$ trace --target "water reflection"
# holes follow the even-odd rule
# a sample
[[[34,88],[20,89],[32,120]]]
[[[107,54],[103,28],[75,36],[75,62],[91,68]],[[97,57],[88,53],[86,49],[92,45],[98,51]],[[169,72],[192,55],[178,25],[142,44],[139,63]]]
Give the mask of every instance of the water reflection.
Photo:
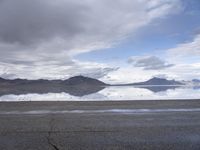
[[[67,87],[63,88],[53,87],[49,87],[42,91],[43,88],[22,88],[2,90],[0,92],[0,101],[77,101],[82,101],[112,100],[151,100],[174,99],[196,99],[200,98],[200,87],[168,86],[142,86],[138,87],[128,86],[113,86],[103,87],[99,86],[89,87],[82,86],[84,87]]]
[[[181,87],[182,86],[139,86],[136,88],[142,88],[147,89],[155,93],[166,91],[172,89],[170,90],[174,90]]]
[[[1,89],[0,90],[0,96],[9,95],[17,95],[34,94],[38,94],[55,93],[63,93],[61,92],[67,93],[73,96],[81,97],[87,95],[88,95],[99,92],[100,91],[106,87],[100,86],[44,86],[36,86],[32,85],[32,86],[21,85],[19,86],[15,86],[7,88]]]

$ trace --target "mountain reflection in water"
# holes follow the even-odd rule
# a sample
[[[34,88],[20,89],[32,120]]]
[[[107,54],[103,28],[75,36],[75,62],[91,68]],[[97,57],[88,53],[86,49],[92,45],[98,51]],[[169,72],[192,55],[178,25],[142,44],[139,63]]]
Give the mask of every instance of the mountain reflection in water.
[[[99,92],[100,91],[106,87],[102,86],[48,86],[44,87],[32,86],[25,86],[21,85],[23,86],[18,86],[5,89],[1,89],[0,92],[0,96],[7,95],[13,95],[36,94],[56,93],[67,93],[73,96],[81,97],[87,95],[88,95]]]
[[[162,92],[164,92],[171,89],[172,90],[174,90],[181,87],[179,86],[141,86],[136,88],[143,88],[151,91],[155,93]]]
[[[195,87],[177,86],[64,86],[56,86],[50,87],[52,86],[46,86],[46,88],[37,86],[28,86],[21,85],[23,86],[14,87],[2,90],[0,90],[0,101],[77,101],[89,101],[120,100],[155,100],[178,99],[196,99],[200,97],[200,89]]]
[[[33,100],[37,99],[44,100],[78,100],[125,100],[148,99],[168,99],[171,94],[171,98],[180,97],[180,95],[185,95],[190,88],[184,88],[188,86],[186,86],[182,83],[174,80],[170,80],[158,78],[155,77],[144,82],[125,84],[114,85],[110,85],[96,79],[91,78],[82,76],[77,76],[64,80],[45,80],[41,79],[37,80],[17,79],[11,80],[0,78],[0,101],[13,99],[14,100],[23,99],[28,100],[26,99]],[[198,88],[194,88],[190,93],[195,93],[194,90],[198,90]]]
[[[0,91],[0,96],[7,95],[12,95],[37,94],[56,93],[67,93],[70,95],[80,97],[92,94],[97,93],[107,87],[105,86],[44,86],[46,87],[42,86],[30,85],[29,86],[25,85],[17,85],[19,86],[15,86],[6,88],[2,88]],[[173,90],[180,87],[181,86],[135,86],[131,86],[129,87],[137,88],[141,88],[149,90],[155,93],[159,92],[163,92],[168,90],[171,89]]]

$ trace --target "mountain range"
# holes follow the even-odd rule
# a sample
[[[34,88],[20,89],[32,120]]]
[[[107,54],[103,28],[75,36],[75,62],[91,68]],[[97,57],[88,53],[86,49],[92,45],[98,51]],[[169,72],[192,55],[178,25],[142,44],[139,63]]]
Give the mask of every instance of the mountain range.
[[[82,96],[87,95],[98,92],[99,91],[105,88],[106,84],[98,80],[91,78],[80,76],[75,76],[77,77],[73,77],[66,80],[42,80],[44,79],[37,80],[33,80],[19,79],[9,80],[1,78],[0,79],[0,96],[4,95],[13,94],[17,95],[33,93],[41,94],[50,93],[60,93],[64,92],[74,96]]]
[[[117,86],[173,86],[177,85],[181,86],[179,85],[184,85],[184,83],[177,81],[173,80],[169,80],[162,78],[160,78],[154,77],[146,81],[142,82],[133,83],[125,84],[117,84]]]
[[[74,76],[76,77],[72,77],[66,80],[46,80],[42,79],[36,80],[18,79],[11,80],[2,78],[0,78],[0,85],[10,85],[14,86],[15,85],[32,85],[30,84],[38,85],[36,84],[43,85],[55,85],[72,86],[112,86],[116,84],[111,85],[112,84],[107,84],[103,82],[96,79],[91,78],[82,76]],[[154,77],[154,78],[148,80],[144,82],[133,83],[127,84],[117,84],[117,85],[121,86],[126,85],[156,85],[160,86],[161,85],[183,85],[183,83],[178,81],[172,80],[166,80],[168,79]],[[193,82],[197,82],[197,80],[193,80]],[[200,82],[199,79],[198,82]]]
[[[146,88],[154,92],[157,92],[165,90],[172,87],[169,86],[179,86],[184,84],[182,83],[174,80],[170,80],[158,78],[153,78],[144,82],[133,83],[127,84],[121,84],[115,85],[107,84],[103,82],[96,79],[91,78],[82,76],[76,76],[70,78],[66,80],[46,80],[42,79],[36,80],[18,79],[10,80],[2,78],[0,78],[0,96],[4,95],[13,94],[18,95],[23,94],[36,93],[40,94],[51,93],[59,93],[64,92],[74,96],[82,96],[87,95],[98,92],[108,86],[141,86],[141,88]],[[159,86],[166,86],[163,88],[158,87],[160,88],[155,87],[149,88],[150,85]]]
[[[199,83],[200,85],[200,80],[198,79],[193,79],[192,82],[195,83]]]
[[[178,81],[172,80],[166,80],[168,79],[154,77],[154,78],[148,80],[144,82],[134,83],[132,84],[135,85],[182,85],[184,84]]]
[[[10,80],[2,78],[0,78],[0,85],[3,84],[7,84],[15,85],[24,84],[22,85],[29,84],[56,84],[72,86],[78,86],[83,85],[87,86],[102,85],[106,85],[105,83],[100,81],[96,79],[91,78],[82,76],[74,76],[76,77],[72,77],[66,80],[46,80],[42,79],[36,80],[18,79]]]

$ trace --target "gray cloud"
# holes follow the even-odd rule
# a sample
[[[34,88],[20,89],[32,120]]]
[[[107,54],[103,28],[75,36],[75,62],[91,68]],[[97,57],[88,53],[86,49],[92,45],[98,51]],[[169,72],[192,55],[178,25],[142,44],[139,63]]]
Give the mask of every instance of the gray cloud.
[[[145,70],[159,70],[167,68],[174,66],[174,64],[169,64],[159,58],[155,56],[144,56],[140,57],[133,57],[129,58],[128,63],[133,64],[134,67],[140,67],[144,69]]]
[[[9,0],[1,2],[0,9],[0,16],[1,20],[0,23],[0,37],[1,41],[9,43],[13,43],[28,44],[34,43],[53,38],[57,36],[66,37],[72,37],[81,30],[82,30],[82,26],[81,21],[85,22],[81,18],[85,19],[84,13],[84,9],[87,9],[82,5],[74,4],[70,1],[66,1],[63,6],[61,2],[57,4],[53,2],[49,2],[46,0],[40,1],[42,0],[33,0],[35,1],[27,0],[15,0],[17,1]],[[73,11],[77,9],[79,11]]]
[[[160,13],[155,14],[155,12],[161,9],[163,14],[169,13],[173,7],[174,8],[178,1],[172,2],[171,0],[167,0],[164,3],[162,0],[158,0],[157,3],[152,3],[145,0],[141,1],[123,0],[104,0],[100,1],[94,0],[85,0],[81,1],[77,0],[56,0],[58,1],[40,0],[5,0],[1,1],[0,10],[0,41],[10,44],[15,44],[28,46],[29,49],[35,49],[38,47],[43,46],[51,40],[59,43],[62,39],[66,43],[64,47],[66,51],[77,46],[72,45],[82,43],[80,44],[102,43],[109,43],[112,41],[127,35],[131,31],[148,23],[154,18],[158,18]],[[168,10],[162,10],[165,5],[168,6]],[[77,40],[75,43],[72,41]],[[115,5],[112,5],[114,1]],[[154,16],[151,16],[153,12]]]
[[[10,73],[13,74],[15,70],[13,66],[17,67],[20,72],[28,72],[29,76],[32,77],[39,76],[38,70],[43,70],[41,69],[59,71],[51,67],[59,68],[74,67],[73,56],[82,53],[111,47],[140,28],[148,24],[153,20],[174,12],[179,4],[179,0],[157,0],[155,4],[148,0],[97,0],[58,0],[54,1],[46,0],[0,0],[0,60],[1,64],[0,68],[10,68]]]
[[[1,73],[1,78],[10,79],[12,79],[16,78],[16,74],[14,74],[10,73],[12,74],[4,73],[2,75]]]

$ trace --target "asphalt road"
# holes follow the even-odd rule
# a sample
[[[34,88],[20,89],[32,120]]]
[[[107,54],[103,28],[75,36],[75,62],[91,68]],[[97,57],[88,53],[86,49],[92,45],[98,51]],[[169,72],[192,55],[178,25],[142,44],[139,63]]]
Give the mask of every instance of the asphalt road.
[[[200,150],[200,100],[188,100],[183,101],[179,100],[180,101],[132,101],[110,102],[38,102],[0,103],[0,150],[125,150],[196,150]]]

